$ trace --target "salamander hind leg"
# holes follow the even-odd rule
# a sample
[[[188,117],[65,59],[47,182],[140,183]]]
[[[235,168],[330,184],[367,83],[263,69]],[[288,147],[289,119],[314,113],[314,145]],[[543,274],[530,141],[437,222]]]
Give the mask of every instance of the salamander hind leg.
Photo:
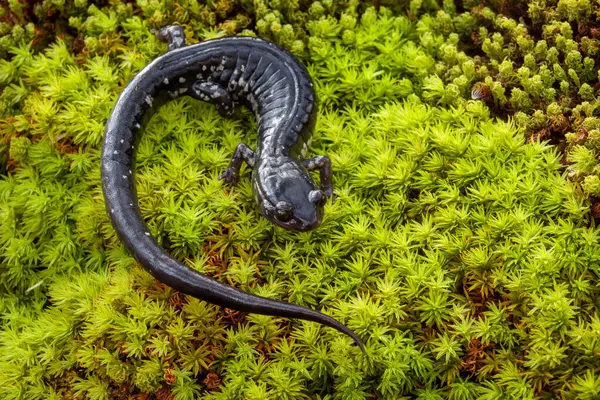
[[[234,108],[233,99],[224,87],[212,82],[197,81],[193,83],[189,92],[190,96],[198,100],[204,101],[215,105],[220,115],[225,118],[229,117],[233,114]]]
[[[161,29],[157,31],[153,29],[153,32],[157,37],[160,40],[168,43],[168,51],[180,48],[186,45],[186,41],[184,28],[178,25],[171,25]]]
[[[319,170],[320,176],[321,189],[324,195],[333,199],[332,177],[331,164],[329,157],[325,156],[319,156],[303,160],[302,163],[305,168],[310,171],[315,170]]]
[[[239,180],[239,175],[242,164],[243,161],[247,163],[252,169],[255,164],[255,153],[245,144],[239,144],[236,149],[229,165],[225,172],[219,176],[219,179],[222,180],[228,184],[233,185],[237,184]]]

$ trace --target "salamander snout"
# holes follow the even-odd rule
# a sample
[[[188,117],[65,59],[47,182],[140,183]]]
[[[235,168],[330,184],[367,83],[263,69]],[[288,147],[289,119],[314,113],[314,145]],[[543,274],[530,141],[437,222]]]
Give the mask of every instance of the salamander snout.
[[[296,198],[293,202],[283,200],[276,203],[272,213],[268,212],[264,215],[274,223],[284,228],[297,231],[308,231],[316,228],[321,224],[323,215],[323,201],[315,199],[318,197],[324,197],[316,194],[319,190],[309,192],[312,196],[307,195],[304,199]]]
[[[255,190],[262,214],[270,221],[283,228],[296,231],[308,231],[320,227],[323,217],[323,210],[327,197],[316,185],[310,176],[297,164],[290,162],[283,166],[279,165],[275,168],[269,166],[263,169],[259,165],[255,184]]]

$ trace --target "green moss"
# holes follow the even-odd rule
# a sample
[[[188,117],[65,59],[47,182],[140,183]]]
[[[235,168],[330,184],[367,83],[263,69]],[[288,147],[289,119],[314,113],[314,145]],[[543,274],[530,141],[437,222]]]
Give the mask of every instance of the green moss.
[[[557,2],[534,2],[512,1],[491,2],[465,1],[462,12],[447,7],[434,14],[422,16],[420,23],[425,22],[420,38],[422,44],[434,35],[440,43],[458,34],[460,39],[457,48],[472,56],[476,62],[475,76],[464,74],[463,80],[479,91],[476,97],[487,103],[494,114],[499,116],[514,115],[517,122],[525,131],[530,140],[545,140],[558,145],[566,155],[565,160],[573,159],[577,146],[593,147],[585,137],[589,130],[584,119],[592,116],[593,111],[582,117],[576,110],[582,102],[588,102],[593,109],[597,108],[597,91],[598,87],[597,56],[600,47],[597,4],[587,0],[562,0]],[[440,80],[439,87],[456,82],[455,72],[461,62],[438,52],[436,59],[440,65],[436,79]],[[468,96],[466,87],[459,87],[461,95],[449,98],[450,104],[457,105],[463,103]],[[588,172],[578,171],[570,176],[579,184],[583,184]],[[544,114],[551,104],[559,107],[542,122],[535,115]],[[570,169],[576,169],[577,165],[570,165]],[[425,98],[430,102],[435,99]]]
[[[593,399],[600,389],[598,290],[596,283],[600,268],[599,230],[587,220],[590,206],[576,185],[565,180],[560,156],[549,144],[528,140],[513,120],[493,120],[494,105],[465,100],[484,66],[459,49],[463,36],[452,33],[456,26],[474,27],[476,16],[457,15],[450,1],[434,16],[414,14],[433,5],[412,1],[412,19],[358,4],[327,1],[306,6],[292,1],[240,3],[259,31],[299,53],[314,78],[321,106],[311,154],[326,154],[332,158],[337,202],[328,205],[322,228],[298,235],[275,227],[257,213],[246,168],[238,187],[228,190],[217,179],[238,142],[255,143],[256,124],[250,112],[242,109],[230,120],[220,118],[212,106],[183,98],[164,106],[147,127],[138,149],[137,185],[142,212],[153,234],[174,256],[202,272],[246,291],[319,309],[347,324],[366,341],[366,357],[343,335],[313,323],[231,312],[174,292],[140,269],[119,243],[106,216],[100,188],[99,151],[104,124],[117,95],[129,78],[166,47],[150,34],[151,25],[203,15],[209,22],[186,24],[190,38],[206,38],[221,34],[209,18],[228,20],[235,10],[223,2],[212,3],[210,12],[191,1],[171,9],[162,2],[140,1],[141,15],[131,4],[89,9],[75,22],[85,35],[85,50],[74,55],[68,37],[39,53],[24,44],[11,49],[12,58],[1,65],[5,111],[0,130],[9,160],[8,173],[0,178],[0,327],[0,397],[10,399],[113,399],[152,393],[155,398],[260,399],[339,399],[388,398],[457,399],[538,398]],[[515,71],[510,60],[488,65],[519,86],[521,93],[506,89],[494,76],[489,85],[495,102],[531,102],[531,117],[523,112],[515,121],[530,119],[537,126],[560,122],[561,98],[536,113],[538,98],[527,91],[552,78],[542,71],[537,79],[533,61]],[[578,104],[577,112],[589,127],[588,144],[573,148],[569,175],[583,174],[585,192],[594,195],[598,185],[595,160],[598,138],[593,102]],[[502,55],[515,51],[501,36],[490,34],[489,51]],[[573,56],[569,62],[575,74],[585,71],[585,62]],[[502,19],[502,28],[524,31],[508,19]],[[518,46],[545,52],[524,38]],[[567,25],[552,28],[568,36]]]

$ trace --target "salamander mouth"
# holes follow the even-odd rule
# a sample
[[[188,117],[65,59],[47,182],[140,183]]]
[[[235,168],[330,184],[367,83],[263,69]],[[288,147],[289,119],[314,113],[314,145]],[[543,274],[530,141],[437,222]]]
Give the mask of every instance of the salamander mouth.
[[[269,215],[265,215],[270,221],[279,226],[286,229],[298,232],[303,232],[312,230],[319,227],[321,225],[323,216],[323,211],[322,207],[317,206],[310,218],[303,218],[295,213],[288,220],[284,221],[277,218],[274,212],[275,208],[276,207],[272,206]]]
[[[275,206],[269,201],[266,200],[261,203],[260,211],[263,216],[276,225],[285,229],[299,232],[303,232],[313,230],[321,225],[323,212],[317,208],[315,215],[315,218],[308,221],[301,219],[297,215],[293,215],[289,220],[285,221],[279,220],[275,215]]]
[[[259,205],[260,213],[268,220],[272,223],[282,228],[298,232],[303,232],[312,230],[320,226],[323,218],[323,208],[321,204],[316,204],[310,201],[309,191],[305,194],[306,200],[306,204],[294,202],[284,201],[280,199],[273,199],[259,182],[254,179],[253,186],[256,204]],[[281,203],[289,203],[290,208],[293,210],[291,216],[286,216],[286,219],[281,219]],[[280,218],[278,218],[277,206],[279,202],[280,206]],[[296,193],[296,197],[301,194]]]
[[[304,232],[312,230],[320,226],[322,220],[318,219],[312,222],[304,222],[294,218],[292,220],[285,222],[278,221],[276,218],[269,218],[272,222],[281,227],[290,230],[298,232]]]

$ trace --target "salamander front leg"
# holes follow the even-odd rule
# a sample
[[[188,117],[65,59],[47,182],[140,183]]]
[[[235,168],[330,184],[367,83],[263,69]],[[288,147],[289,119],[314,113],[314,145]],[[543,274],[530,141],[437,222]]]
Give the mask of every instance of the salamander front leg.
[[[228,184],[233,185],[237,184],[239,180],[239,175],[242,163],[244,160],[252,169],[255,164],[255,153],[245,144],[239,144],[236,149],[229,165],[225,172],[219,176],[219,179],[224,181]]]
[[[219,85],[211,82],[197,81],[192,84],[189,93],[190,96],[198,100],[204,101],[215,105],[220,115],[225,118],[229,117],[233,114],[234,108],[233,100],[225,88]]]
[[[332,178],[331,163],[330,158],[326,156],[317,156],[317,157],[306,159],[302,161],[303,166],[310,171],[318,169],[320,173],[320,177],[321,189],[325,196],[333,198]]]
[[[157,31],[152,29],[152,31],[157,37],[160,40],[168,43],[168,51],[180,48],[186,45],[186,41],[184,28],[178,25],[172,25],[163,28]]]

